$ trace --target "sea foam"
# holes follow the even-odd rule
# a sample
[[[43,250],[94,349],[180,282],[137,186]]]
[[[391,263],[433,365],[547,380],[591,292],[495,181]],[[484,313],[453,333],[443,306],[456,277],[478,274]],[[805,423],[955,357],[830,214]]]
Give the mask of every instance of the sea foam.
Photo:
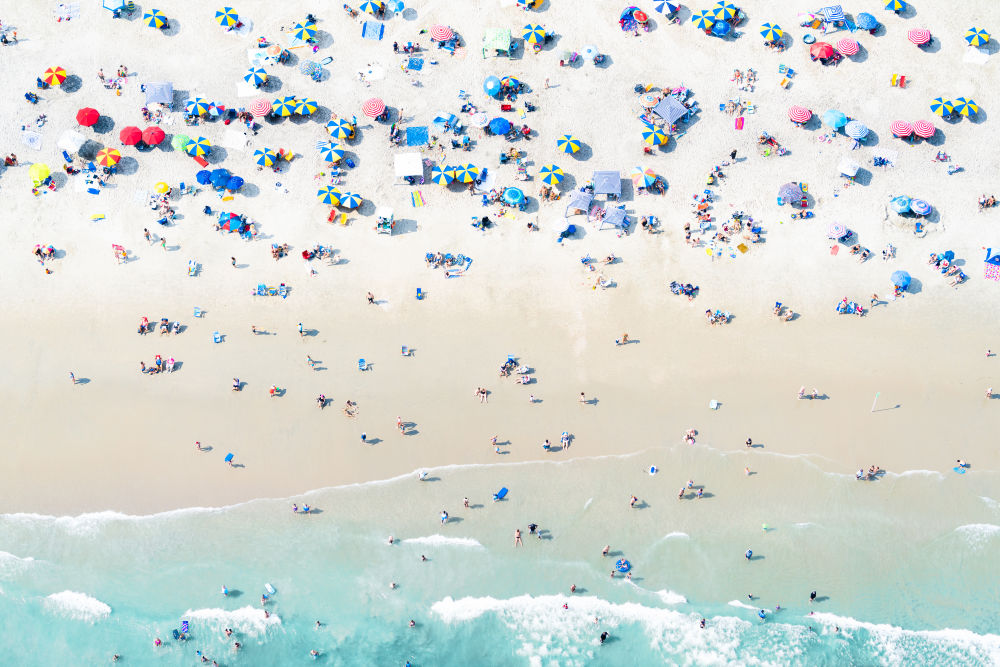
[[[248,636],[258,637],[264,634],[268,628],[281,625],[281,620],[277,613],[272,613],[266,618],[262,609],[249,606],[245,606],[234,610],[226,610],[219,608],[205,608],[193,610],[187,610],[181,618],[190,622],[193,627],[198,623],[204,624],[219,632],[228,627]]]
[[[979,548],[984,546],[992,539],[1000,536],[1000,526],[992,524],[966,524],[956,528],[955,532],[963,535],[970,545],[975,548]]]
[[[67,590],[47,596],[43,601],[43,605],[49,612],[76,620],[93,622],[108,617],[112,610],[110,606],[103,602],[86,594]]]
[[[454,546],[470,548],[483,548],[482,544],[473,538],[453,537],[449,537],[438,534],[413,538],[408,538],[403,541],[407,544],[418,544],[432,546]]]

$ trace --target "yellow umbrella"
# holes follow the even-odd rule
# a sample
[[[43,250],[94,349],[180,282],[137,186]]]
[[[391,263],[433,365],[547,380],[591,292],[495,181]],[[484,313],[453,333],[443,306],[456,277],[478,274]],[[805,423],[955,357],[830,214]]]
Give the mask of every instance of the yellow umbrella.
[[[157,193],[163,194],[167,192],[170,188],[168,184],[164,182],[159,182],[155,184],[154,189]]]
[[[48,178],[50,174],[50,169],[45,163],[34,163],[29,168],[29,175],[33,181],[34,185],[38,186]]]
[[[63,67],[55,66],[46,70],[42,77],[42,80],[49,85],[61,85],[67,77],[67,72]]]

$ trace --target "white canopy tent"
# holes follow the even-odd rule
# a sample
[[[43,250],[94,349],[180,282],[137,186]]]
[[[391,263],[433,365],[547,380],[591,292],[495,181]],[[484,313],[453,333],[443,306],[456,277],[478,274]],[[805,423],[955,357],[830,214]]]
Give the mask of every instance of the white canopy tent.
[[[421,177],[423,174],[423,166],[422,159],[419,153],[401,153],[394,156],[395,176],[400,179],[408,177]]]

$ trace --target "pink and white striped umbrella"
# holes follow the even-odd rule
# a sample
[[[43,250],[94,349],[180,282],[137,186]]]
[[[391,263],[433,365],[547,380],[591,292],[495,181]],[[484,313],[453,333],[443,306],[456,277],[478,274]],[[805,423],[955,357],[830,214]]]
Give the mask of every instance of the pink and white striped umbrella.
[[[837,42],[836,46],[838,50],[845,55],[850,56],[858,54],[861,47],[858,42],[849,38],[843,38]]]
[[[800,106],[790,106],[788,113],[790,120],[797,123],[805,123],[811,118],[812,112],[807,108]]]
[[[263,98],[258,98],[250,103],[249,108],[251,114],[256,117],[262,117],[271,112],[272,108],[270,101]]]
[[[891,122],[890,129],[892,134],[898,137],[908,137],[913,133],[913,129],[909,122],[899,120]]]
[[[935,134],[936,130],[935,126],[930,122],[923,120],[918,120],[912,124],[913,133],[919,137],[924,138],[930,138]]]
[[[919,28],[908,30],[907,36],[908,40],[914,44],[919,45],[925,44],[931,40],[931,35],[930,30]]]
[[[362,111],[365,116],[372,118],[376,118],[385,111],[385,103],[379,98],[370,98],[363,103],[362,107]]]
[[[433,40],[441,42],[449,40],[454,36],[454,34],[450,27],[440,24],[436,24],[431,27],[429,32]]]

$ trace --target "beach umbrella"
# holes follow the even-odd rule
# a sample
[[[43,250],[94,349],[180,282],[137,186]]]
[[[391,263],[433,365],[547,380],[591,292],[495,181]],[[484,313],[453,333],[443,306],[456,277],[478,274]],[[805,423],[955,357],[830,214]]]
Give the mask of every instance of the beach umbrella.
[[[709,10],[703,10],[700,12],[692,15],[692,22],[695,23],[696,27],[701,30],[710,30],[715,22],[715,18]]]
[[[907,37],[910,42],[916,45],[923,45],[930,41],[931,37],[931,34],[928,30],[919,28],[908,30]]]
[[[469,120],[469,125],[473,127],[480,128],[485,127],[489,122],[488,116],[485,113],[479,112],[472,115]]]
[[[793,122],[800,123],[806,123],[812,116],[812,112],[805,107],[793,105],[789,109],[788,113],[789,117]]]
[[[212,171],[210,181],[213,187],[221,190],[226,185],[231,177],[230,173],[227,169],[219,168]]]
[[[512,76],[506,75],[500,79],[501,86],[505,86],[515,88],[519,87],[521,83],[519,80]]]
[[[309,60],[303,60],[299,66],[299,71],[304,74],[309,75],[317,71],[322,69],[317,62]]]
[[[640,105],[646,109],[650,109],[654,107],[658,104],[660,100],[659,96],[653,93],[645,93],[639,96],[639,101]]]
[[[632,15],[634,19],[638,24],[642,25],[648,23],[648,15],[641,10],[635,10]]]
[[[239,18],[235,11],[230,7],[224,7],[216,11],[215,19],[222,27],[230,28],[234,26],[239,22]]]
[[[557,139],[556,145],[563,153],[575,153],[580,149],[581,145],[580,141],[571,135],[566,134]]]
[[[384,3],[380,0],[366,0],[360,4],[360,11],[375,15],[380,10],[384,8]]]
[[[44,82],[53,86],[61,85],[67,77],[67,72],[63,67],[55,66],[47,69],[41,77]]]
[[[256,164],[260,166],[269,167],[273,166],[279,158],[278,154],[273,149],[268,148],[256,149],[254,155]]]
[[[314,99],[307,98],[296,99],[295,113],[302,115],[310,115],[317,110],[318,104]]]
[[[324,142],[319,149],[321,158],[328,163],[337,163],[343,158],[346,152],[339,144],[332,142]]]
[[[436,24],[430,27],[429,32],[432,40],[443,42],[450,40],[454,35],[454,34],[451,28],[445,25]]]
[[[987,44],[991,38],[990,34],[985,30],[973,27],[966,32],[964,39],[972,46],[978,47]]]
[[[376,98],[371,98],[365,101],[362,106],[362,111],[365,116],[372,118],[376,118],[385,112],[385,104],[380,98],[374,97]]]
[[[225,189],[229,191],[234,192],[238,191],[244,184],[244,178],[237,176],[232,176],[225,185]]]
[[[272,103],[272,114],[276,116],[287,117],[291,115],[295,112],[296,98],[292,96],[288,96],[275,99]]]
[[[294,38],[305,42],[314,38],[317,31],[315,23],[296,23],[293,28],[292,31]]]
[[[847,228],[843,224],[835,222],[829,225],[827,232],[828,238],[833,239],[838,239],[844,236],[847,232]]]
[[[495,96],[501,91],[501,82],[499,78],[491,75],[484,80],[483,86],[484,92],[491,96]]]
[[[647,144],[654,145],[663,145],[667,143],[667,135],[663,130],[652,125],[644,124],[644,127],[642,131],[642,137]]]
[[[352,124],[344,119],[336,119],[328,122],[326,128],[329,135],[334,138],[344,140],[353,138],[355,130]]]
[[[800,184],[792,181],[779,187],[777,196],[785,202],[796,202],[800,200],[803,194]]]
[[[184,134],[177,134],[172,136],[171,142],[171,146],[176,150],[185,150],[189,142],[190,144],[190,137]]]
[[[911,282],[911,277],[906,271],[898,270],[891,274],[891,280],[893,285],[905,291]]]
[[[938,116],[950,115],[954,110],[954,104],[950,99],[939,97],[933,100],[930,106],[931,111]]]
[[[208,112],[211,105],[209,101],[203,98],[198,97],[187,101],[185,105],[186,112],[190,115],[195,115],[200,116]]]
[[[860,50],[860,46],[858,42],[849,38],[843,38],[837,42],[836,47],[843,55],[852,56],[858,54]]]
[[[323,186],[318,190],[317,195],[321,202],[325,204],[336,205],[340,203],[339,191],[330,186]]]
[[[656,173],[651,169],[647,168],[645,169],[640,166],[635,166],[630,172],[630,177],[635,187],[640,188],[648,187],[656,181],[657,177]]]
[[[847,136],[853,139],[859,140],[865,138],[869,132],[869,128],[859,121],[855,120],[850,120],[844,127],[844,131]]]
[[[839,173],[847,176],[853,178],[861,168],[859,164],[846,156],[839,161],[838,168]]]
[[[879,24],[877,20],[872,14],[863,12],[858,14],[855,16],[857,27],[863,30],[872,30],[878,27]]]
[[[906,2],[903,0],[887,0],[885,5],[885,9],[896,12],[905,10],[907,6]]]
[[[527,43],[536,44],[543,43],[546,33],[545,29],[539,25],[528,24],[522,28],[522,37]]]
[[[583,47],[580,54],[585,60],[593,62],[600,54],[597,46],[591,44]]]
[[[50,175],[50,169],[45,163],[33,163],[29,168],[28,173],[35,186],[41,185]]]
[[[448,168],[436,165],[431,168],[431,181],[436,184],[447,186],[454,180],[454,176],[450,172]]]
[[[348,209],[355,209],[363,202],[363,198],[357,194],[346,192],[339,195],[340,203],[339,201],[339,206]]]
[[[76,131],[71,129],[66,129],[61,135],[57,142],[57,147],[61,150],[71,153],[79,151],[81,147],[85,144],[87,140],[83,135]]]
[[[836,130],[844,126],[848,122],[845,114],[839,110],[831,109],[823,113],[822,120],[823,124]]]
[[[926,216],[931,212],[932,208],[928,202],[920,199],[912,199],[909,208],[914,213],[921,216]]]
[[[659,12],[668,15],[678,11],[680,5],[673,2],[665,1],[659,1],[654,4],[654,9]]]
[[[719,20],[721,21],[716,21],[712,28],[712,33],[716,36],[723,37],[731,31],[731,25],[725,21]]]
[[[897,196],[890,201],[890,207],[895,212],[899,214],[906,213],[909,209],[911,201],[910,198],[903,196]]]
[[[267,80],[268,76],[267,72],[263,68],[255,67],[251,67],[247,71],[243,78],[247,82],[256,87],[260,86]]]
[[[143,17],[143,21],[146,26],[158,29],[162,28],[163,26],[167,24],[167,17],[158,9],[150,9],[149,12],[145,13]]]
[[[764,23],[761,27],[761,34],[765,41],[772,42],[780,40],[783,36],[783,32],[778,24]]]
[[[133,126],[127,126],[120,131],[119,136],[121,142],[126,145],[136,145],[142,138],[142,134],[140,128]]]
[[[189,155],[196,156],[202,156],[208,154],[211,150],[211,143],[206,137],[199,137],[189,142],[185,148],[185,150]]]
[[[196,182],[202,185],[208,185],[211,181],[211,172],[208,170],[199,170],[196,175]]]
[[[736,16],[738,9],[733,3],[717,2],[711,11],[714,18],[718,21],[725,21]]]
[[[520,188],[514,187],[508,187],[504,189],[503,199],[508,205],[517,206],[521,204],[525,201],[525,197],[524,193]]]
[[[272,109],[271,103],[267,100],[263,98],[258,98],[251,102],[249,106],[249,109],[252,115],[256,117],[263,117],[269,114]]]
[[[490,131],[494,134],[499,135],[505,135],[511,128],[510,122],[503,118],[498,117],[491,120],[489,124]]]
[[[479,175],[479,168],[472,164],[458,165],[454,169],[455,179],[460,183],[469,183],[475,181]]]
[[[979,111],[979,107],[973,100],[962,97],[955,98],[954,107],[954,111],[962,116],[976,115]]]
[[[142,131],[142,141],[148,145],[152,146],[159,145],[165,138],[165,133],[159,126],[150,126]]]
[[[912,134],[913,130],[912,126],[908,122],[897,120],[890,123],[890,131],[896,136],[901,138],[910,136]]]
[[[917,136],[923,138],[930,138],[935,134],[936,130],[935,126],[930,122],[923,120],[919,120],[912,123],[913,133]]]
[[[76,115],[77,123],[83,126],[90,127],[97,123],[100,115],[96,109],[86,107],[79,110]]]
[[[810,47],[810,53],[813,58],[825,59],[831,57],[834,52],[833,46],[824,42],[818,42]]]
[[[102,148],[96,155],[95,161],[99,166],[106,167],[111,167],[116,165],[121,159],[121,153],[117,149],[111,148]]]
[[[552,164],[541,167],[540,178],[543,184],[553,186],[557,185],[563,181],[564,173],[562,169],[556,165]]]

